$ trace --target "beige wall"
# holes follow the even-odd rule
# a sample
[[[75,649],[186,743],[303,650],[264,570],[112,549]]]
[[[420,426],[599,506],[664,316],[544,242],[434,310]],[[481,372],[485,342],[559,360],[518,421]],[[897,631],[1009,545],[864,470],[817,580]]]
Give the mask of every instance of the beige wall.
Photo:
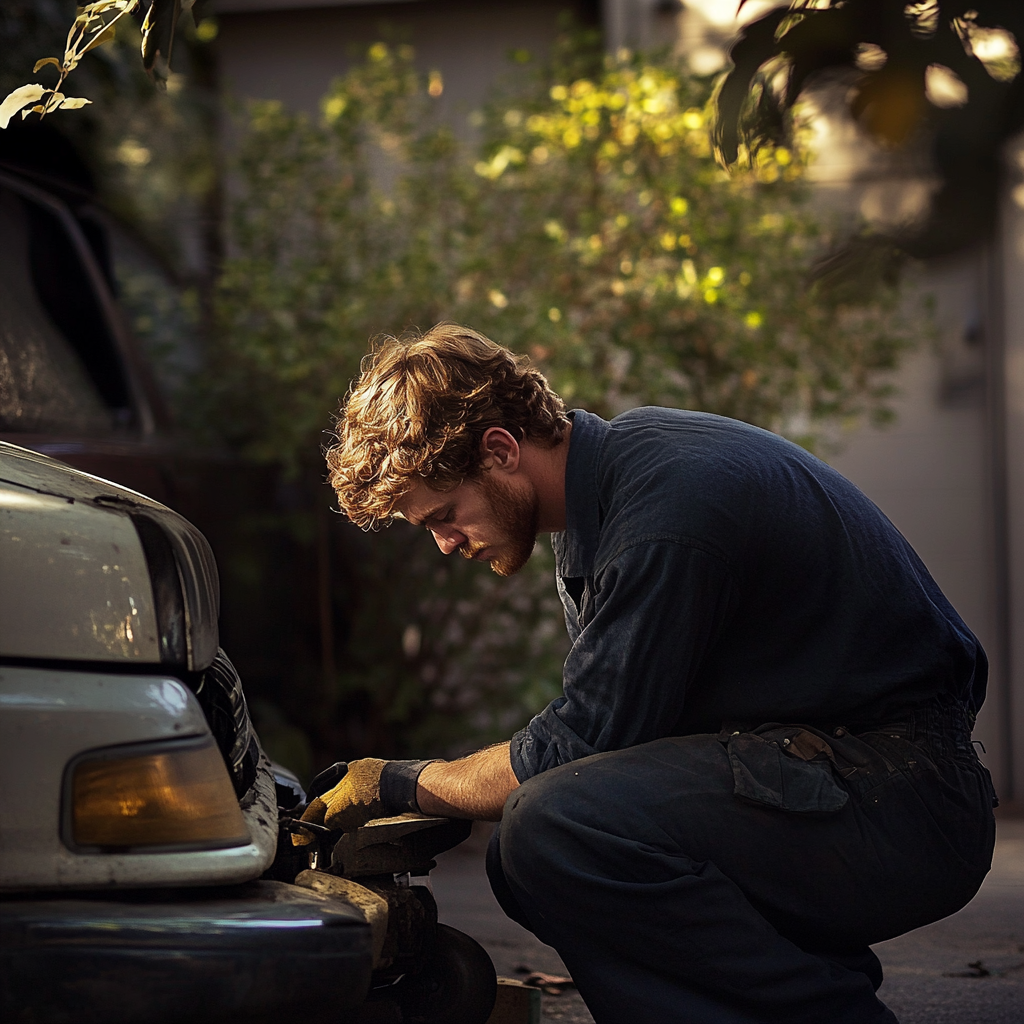
[[[1011,685],[1006,707],[1009,720],[1005,735],[1012,746],[1013,768],[1013,793],[1017,803],[1024,803],[1024,139],[1019,138],[1009,154],[1012,177],[1003,211],[1001,300],[1003,309],[1004,366],[1002,378],[1004,422],[1007,520],[1006,525],[1006,555],[1007,567],[1005,625]]]
[[[935,296],[939,338],[934,351],[922,351],[907,360],[895,379],[900,391],[897,423],[885,430],[862,429],[831,462],[858,485],[884,510],[919,552],[941,587],[984,645],[991,661],[988,697],[975,734],[987,748],[982,760],[990,767],[1003,803],[1024,804],[1024,146],[1021,142],[1008,153],[1011,177],[1002,211],[1000,235],[990,249],[931,265],[921,286]]]
[[[417,0],[410,2],[305,7],[301,9],[258,9],[268,7],[299,7],[285,0],[221,0],[217,7],[219,24],[218,49],[221,75],[225,88],[236,96],[280,99],[292,108],[314,111],[332,79],[346,71],[353,55],[389,33],[397,41],[414,45],[419,67],[440,70],[445,84],[440,113],[464,130],[469,112],[479,107],[494,83],[515,70],[507,55],[513,48],[546,53],[556,33],[559,13],[571,9],[582,23],[597,22],[597,5],[589,0],[505,0],[493,3],[479,0]]]
[[[1008,750],[1004,727],[1006,668],[998,598],[999,540],[994,531],[994,473],[985,370],[985,347],[997,343],[988,313],[988,263],[983,254],[971,254],[931,267],[918,287],[934,297],[938,337],[935,344],[909,356],[897,376],[896,422],[885,429],[865,427],[847,440],[845,449],[828,460],[873,499],[914,546],[941,588],[984,646],[991,662],[989,694],[975,734],[988,751],[982,755],[1003,793],[1009,793]]]

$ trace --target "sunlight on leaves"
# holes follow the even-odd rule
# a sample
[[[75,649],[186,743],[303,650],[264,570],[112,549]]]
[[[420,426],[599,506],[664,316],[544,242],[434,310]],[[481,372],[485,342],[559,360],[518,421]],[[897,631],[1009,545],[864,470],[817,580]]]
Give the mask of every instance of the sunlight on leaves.
[[[58,109],[80,109],[92,101],[84,98],[66,98],[61,92],[65,79],[79,64],[87,52],[114,39],[116,21],[137,8],[139,0],[96,0],[79,8],[68,34],[63,60],[51,56],[36,61],[33,67],[33,74],[50,65],[58,68],[59,76],[56,86],[51,89],[35,85],[27,85],[13,91],[0,105],[0,128],[6,128],[13,114],[22,109],[22,119],[32,113],[37,113],[41,118]],[[31,106],[29,111],[21,108],[45,97],[44,103]],[[155,3],[150,9],[150,14],[156,7]]]
[[[0,128],[6,128],[13,116],[25,107],[36,103],[48,90],[38,85],[26,85],[13,90],[0,104]]]
[[[139,9],[141,0],[94,0],[79,7],[67,35],[63,58],[47,57],[37,60],[32,68],[34,74],[51,65],[59,71],[57,85],[39,96],[49,95],[45,101],[21,112],[23,118],[33,112],[42,117],[58,109],[78,110],[92,101],[84,98],[66,99],[61,94],[65,78],[77,68],[88,52],[115,40],[118,21]],[[196,0],[149,0],[141,30],[141,54],[143,66],[161,89],[166,88],[171,76],[169,63],[175,32],[181,13],[190,11]],[[207,18],[196,27],[196,37],[203,42],[211,42],[217,35],[217,22]],[[15,107],[5,116],[0,116],[0,128],[6,128],[11,117],[21,107]],[[22,90],[14,90],[3,103],[15,103]]]
[[[925,72],[925,92],[928,99],[935,107],[946,108],[961,107],[967,103],[969,98],[968,87],[955,72],[941,64],[933,64],[928,66]]]

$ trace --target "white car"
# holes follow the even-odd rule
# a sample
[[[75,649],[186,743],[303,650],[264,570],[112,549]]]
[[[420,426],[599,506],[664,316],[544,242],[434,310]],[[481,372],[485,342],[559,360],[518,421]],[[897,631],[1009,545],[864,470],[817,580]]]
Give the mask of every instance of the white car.
[[[0,891],[0,981],[5,1021],[57,1022],[276,1019],[308,990],[310,971],[327,969],[336,981],[332,1019],[366,999],[374,956],[368,917],[350,902],[279,881],[256,881],[273,865],[278,847],[278,800],[274,776],[250,723],[238,676],[217,643],[217,570],[203,535],[169,509],[143,496],[25,449],[0,442]]]
[[[311,1022],[415,1021],[424,1024],[484,1024],[495,1002],[495,976],[488,955],[468,937],[437,923],[437,910],[425,879],[436,854],[467,837],[469,824],[406,814],[342,835],[317,826],[312,855],[289,841],[306,798],[296,778],[268,761],[252,728],[238,675],[217,642],[218,578],[213,556],[202,534],[172,510],[140,494],[10,443],[0,444],[0,1010],[10,1024],[176,1024],[280,1021],[284,1013]],[[313,782],[310,794],[321,792],[347,770],[341,763]]]

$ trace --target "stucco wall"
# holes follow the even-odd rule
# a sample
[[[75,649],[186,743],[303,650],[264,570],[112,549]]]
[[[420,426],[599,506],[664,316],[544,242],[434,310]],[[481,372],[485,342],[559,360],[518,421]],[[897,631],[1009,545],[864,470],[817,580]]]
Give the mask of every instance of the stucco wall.
[[[508,52],[523,49],[535,54],[548,51],[557,29],[560,12],[571,9],[581,23],[597,22],[597,6],[590,0],[510,0],[500,3],[482,3],[477,0],[421,0],[417,2],[308,7],[303,9],[262,10],[271,0],[222,0],[217,7],[219,30],[217,43],[221,78],[226,91],[236,96],[279,99],[292,108],[314,111],[332,79],[347,70],[354,54],[363,55],[368,45],[382,38],[414,45],[418,67],[440,70],[445,84],[438,111],[464,132],[468,115],[481,105],[491,87],[504,76],[516,72]],[[275,7],[284,7],[288,0],[274,0]]]
[[[1008,572],[1005,619],[1011,689],[1007,703],[1009,722],[1007,737],[1012,746],[1014,798],[1024,804],[1024,139],[1019,139],[1008,155],[1013,174],[1003,209],[1001,298],[1003,307],[1005,455],[1007,517],[1006,526],[1006,554]]]
[[[911,542],[948,598],[986,648],[991,664],[989,695],[975,734],[987,751],[983,756],[1003,792],[1008,791],[1007,760],[1009,754],[1003,730],[1006,669],[1000,626],[997,579],[998,539],[994,533],[993,470],[984,348],[997,343],[987,317],[988,261],[980,252],[932,266],[917,288],[935,299],[936,343],[909,356],[894,379],[900,393],[894,404],[897,421],[885,429],[864,427],[847,439],[845,450],[828,460],[866,492]]]

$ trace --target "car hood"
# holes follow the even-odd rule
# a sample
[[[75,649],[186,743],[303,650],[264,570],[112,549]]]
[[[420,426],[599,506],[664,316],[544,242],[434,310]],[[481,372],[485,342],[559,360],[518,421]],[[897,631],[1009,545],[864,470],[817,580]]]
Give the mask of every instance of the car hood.
[[[0,657],[165,665],[198,672],[212,664],[218,647],[219,582],[214,557],[203,535],[179,514],[137,492],[7,442],[0,442],[0,578]]]

